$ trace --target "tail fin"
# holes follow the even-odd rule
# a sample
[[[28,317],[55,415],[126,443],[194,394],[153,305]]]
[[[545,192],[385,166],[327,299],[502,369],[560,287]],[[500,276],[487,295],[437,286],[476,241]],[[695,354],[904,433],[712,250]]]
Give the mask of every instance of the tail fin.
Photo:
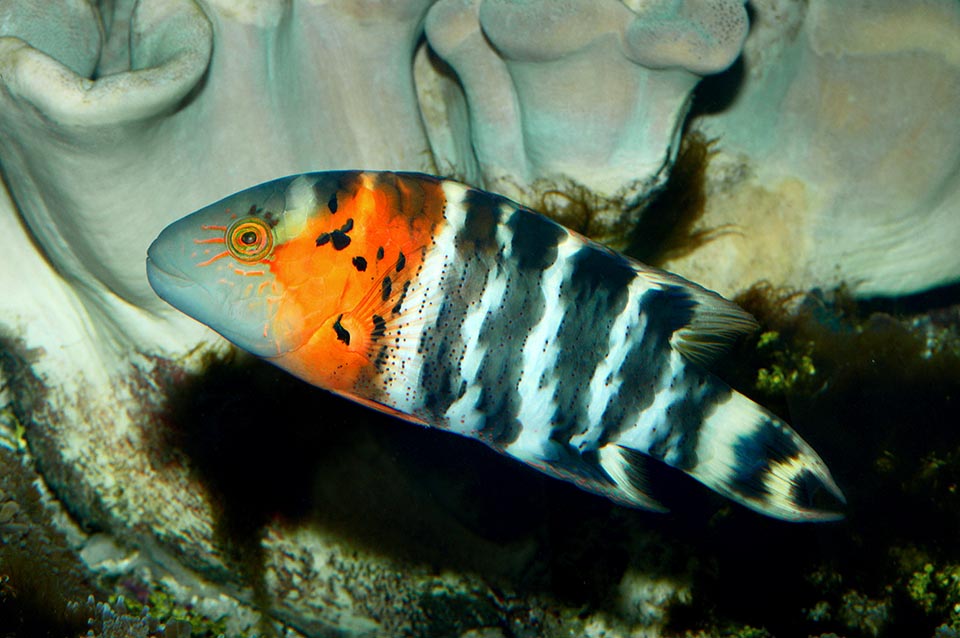
[[[790,521],[827,521],[842,518],[841,513],[812,507],[814,494],[823,488],[841,504],[846,500],[820,456],[787,424],[743,395],[734,392],[729,400],[708,417],[702,427],[695,466],[689,470],[690,474],[709,487],[761,513]]]
[[[683,468],[692,476],[715,491],[760,513],[788,521],[827,521],[841,519],[843,514],[813,505],[813,497],[822,488],[841,505],[846,500],[818,454],[787,424],[743,395],[732,393],[730,398],[709,415],[700,429],[695,462],[691,468]],[[633,477],[643,476],[643,469],[651,458],[642,452],[613,444],[606,446],[617,451],[609,451],[601,457],[601,464],[610,476],[630,477],[633,489],[641,488]]]

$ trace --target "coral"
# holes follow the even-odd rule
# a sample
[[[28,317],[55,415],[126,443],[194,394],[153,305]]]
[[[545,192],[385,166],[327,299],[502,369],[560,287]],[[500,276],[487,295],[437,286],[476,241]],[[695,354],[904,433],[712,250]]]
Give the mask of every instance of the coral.
[[[904,3],[893,0],[859,0],[854,2],[763,0],[752,3],[751,32],[736,67],[713,83],[702,84],[691,127],[718,141],[708,170],[707,199],[701,222],[703,228],[730,226],[737,229],[689,255],[667,260],[665,266],[727,295],[736,294],[760,279],[803,290],[847,283],[857,297],[906,295],[960,279],[960,255],[952,248],[960,242],[960,181],[957,167],[960,156],[954,113],[960,108],[960,9],[953,0],[926,0]]]
[[[88,622],[90,627],[85,635],[89,638],[218,638],[228,635],[246,638],[246,634],[227,634],[225,622],[213,623],[206,619],[176,606],[171,607],[166,599],[160,598],[161,607],[157,609],[128,600],[121,596],[113,596],[109,602],[95,602],[91,599],[89,603],[95,610]]]
[[[522,2],[507,0],[440,0],[427,14],[426,33],[431,46],[455,71],[462,95],[452,88],[446,93],[464,102],[476,164],[457,156],[457,148],[434,148],[441,166],[448,164],[464,176],[525,203],[554,192],[575,192],[583,186],[596,198],[591,234],[614,244],[623,244],[624,209],[638,211],[638,203],[663,185],[679,149],[679,133],[688,108],[690,92],[702,76],[723,70],[737,57],[747,32],[747,17],[742,1],[684,2],[661,0],[641,4],[608,0],[597,2],[585,0]],[[433,126],[447,128],[464,127],[452,117]],[[447,110],[459,115],[465,108],[451,106]],[[563,209],[563,199],[555,199],[553,208]]]
[[[502,622],[500,609],[493,597],[484,591],[479,595],[475,592],[460,592],[438,582],[435,587],[421,594],[419,605],[423,611],[423,623],[414,628],[415,633],[422,635],[460,635],[468,631],[499,626]]]

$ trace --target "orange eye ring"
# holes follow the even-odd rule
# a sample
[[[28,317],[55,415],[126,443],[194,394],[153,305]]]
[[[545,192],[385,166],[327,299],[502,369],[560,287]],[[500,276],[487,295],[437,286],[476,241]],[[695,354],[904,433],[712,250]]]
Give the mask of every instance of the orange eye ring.
[[[242,262],[253,262],[258,261],[267,256],[273,248],[273,234],[271,228],[262,220],[258,218],[244,218],[231,225],[226,231],[226,244],[231,255]]]

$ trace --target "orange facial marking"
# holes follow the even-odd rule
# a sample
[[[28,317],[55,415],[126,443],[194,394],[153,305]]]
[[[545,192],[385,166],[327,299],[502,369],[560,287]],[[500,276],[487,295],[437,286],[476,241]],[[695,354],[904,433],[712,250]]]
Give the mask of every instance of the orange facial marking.
[[[368,380],[376,374],[373,362],[380,346],[371,335],[376,330],[373,314],[388,318],[403,292],[403,284],[416,276],[422,262],[424,251],[443,222],[444,197],[439,183],[433,180],[389,174],[363,173],[348,183],[341,183],[337,195],[337,211],[331,215],[324,202],[299,236],[274,247],[274,260],[268,265],[283,293],[276,319],[280,324],[302,325],[304,333],[298,340],[303,346],[278,358],[277,363],[315,384],[336,391],[350,393],[361,380]],[[326,241],[317,246],[317,237],[337,231],[348,226],[349,243]],[[293,313],[302,317],[302,323],[293,320]]]
[[[235,273],[241,276],[261,276],[265,275],[265,271],[261,270],[250,270],[250,271],[237,268],[233,268]]]
[[[223,251],[223,252],[216,254],[212,257],[204,261],[197,264],[195,264],[199,267],[203,267],[209,265],[214,262],[220,259],[229,255],[229,251]]]

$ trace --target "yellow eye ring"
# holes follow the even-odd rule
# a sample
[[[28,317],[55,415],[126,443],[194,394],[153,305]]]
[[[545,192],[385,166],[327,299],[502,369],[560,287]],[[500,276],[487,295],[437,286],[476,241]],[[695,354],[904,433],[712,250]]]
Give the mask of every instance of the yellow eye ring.
[[[271,228],[262,220],[258,218],[246,218],[237,221],[229,227],[226,233],[226,244],[231,255],[240,261],[249,262],[257,261],[268,255],[273,247],[273,234]]]

